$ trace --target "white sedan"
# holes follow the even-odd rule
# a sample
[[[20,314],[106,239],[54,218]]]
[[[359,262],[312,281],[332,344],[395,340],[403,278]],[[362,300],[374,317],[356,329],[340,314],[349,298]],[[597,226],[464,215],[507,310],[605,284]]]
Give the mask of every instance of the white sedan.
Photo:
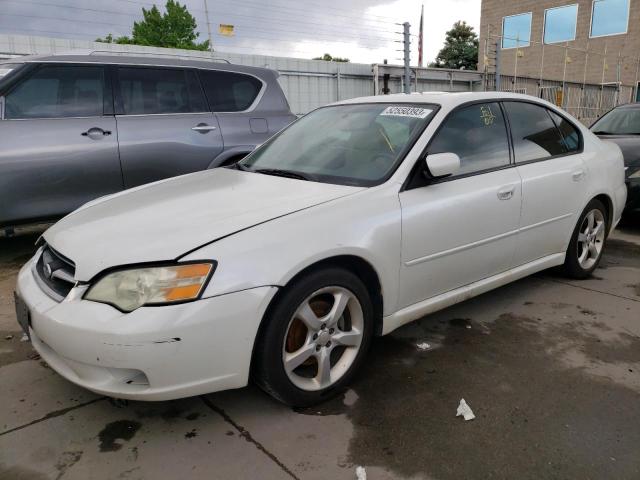
[[[585,278],[598,266],[607,236],[620,218],[626,195],[622,154],[617,146],[602,142],[573,118],[551,104],[532,97],[502,93],[424,94],[359,98],[320,108],[295,122],[233,168],[218,169],[161,181],[90,202],[45,231],[35,256],[20,270],[16,298],[18,317],[40,355],[65,378],[92,391],[118,398],[163,400],[246,386],[250,377],[267,392],[287,404],[303,406],[320,401],[347,385],[363,362],[374,335],[382,335],[430,313],[549,267],[562,266],[570,277]]]

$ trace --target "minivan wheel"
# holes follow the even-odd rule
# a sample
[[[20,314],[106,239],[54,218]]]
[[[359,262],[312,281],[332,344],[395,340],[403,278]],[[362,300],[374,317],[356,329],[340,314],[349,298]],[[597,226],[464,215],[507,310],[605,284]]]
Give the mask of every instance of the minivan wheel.
[[[265,391],[284,403],[299,407],[309,406],[322,401],[339,392],[351,379],[361,364],[371,342],[373,329],[373,308],[367,289],[359,278],[347,270],[331,268],[317,271],[303,277],[285,290],[265,319],[266,324],[257,342],[253,362],[253,376],[256,383]]]
[[[564,267],[564,271],[570,278],[583,279],[589,276],[597,267],[601,259],[606,239],[607,220],[606,207],[598,200],[594,199],[587,206],[580,217],[578,222],[574,230],[567,252]]]

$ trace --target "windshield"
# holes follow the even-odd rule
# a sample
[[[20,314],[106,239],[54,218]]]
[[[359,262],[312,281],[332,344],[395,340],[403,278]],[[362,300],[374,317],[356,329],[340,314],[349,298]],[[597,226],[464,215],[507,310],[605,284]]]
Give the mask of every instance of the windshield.
[[[271,174],[284,174],[291,177],[322,182],[361,186],[371,186],[380,183],[389,175],[428,123],[436,108],[432,105],[414,105],[408,104],[394,105],[377,103],[325,107],[314,111],[299,120],[240,162],[238,168]]]
[[[611,111],[594,123],[591,129],[594,133],[599,134],[626,135],[640,135],[640,108],[619,108]]]
[[[22,65],[21,63],[0,63],[0,79],[2,78],[18,67]]]

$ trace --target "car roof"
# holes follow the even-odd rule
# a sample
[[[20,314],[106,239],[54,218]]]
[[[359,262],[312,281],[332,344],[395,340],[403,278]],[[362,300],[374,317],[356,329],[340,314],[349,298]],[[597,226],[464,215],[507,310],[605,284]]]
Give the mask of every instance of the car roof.
[[[188,59],[184,57],[178,58],[174,56],[158,54],[143,55],[139,54],[126,55],[106,52],[96,53],[70,53],[50,55],[36,55],[16,57],[0,62],[0,65],[4,63],[87,63],[129,65],[186,67],[237,72],[250,74],[262,77],[278,77],[278,72],[266,68],[223,63],[227,61],[213,57],[209,59],[205,56]]]
[[[337,102],[330,105],[341,105],[367,103],[397,103],[420,104],[435,104],[440,105],[445,108],[453,108],[458,105],[469,102],[478,101],[517,100],[523,100],[538,103],[557,110],[558,107],[542,99],[528,95],[505,92],[425,92],[417,93],[382,95],[356,98]]]
[[[640,108],[640,103],[627,103],[629,104],[625,104],[617,106],[613,109],[636,109]]]

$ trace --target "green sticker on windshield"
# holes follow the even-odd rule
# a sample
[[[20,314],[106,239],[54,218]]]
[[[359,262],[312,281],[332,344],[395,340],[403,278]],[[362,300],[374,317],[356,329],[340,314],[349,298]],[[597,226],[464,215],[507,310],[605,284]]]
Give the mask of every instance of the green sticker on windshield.
[[[417,118],[423,119],[427,117],[432,110],[431,109],[409,106],[390,106],[380,113],[381,116],[395,116]]]

